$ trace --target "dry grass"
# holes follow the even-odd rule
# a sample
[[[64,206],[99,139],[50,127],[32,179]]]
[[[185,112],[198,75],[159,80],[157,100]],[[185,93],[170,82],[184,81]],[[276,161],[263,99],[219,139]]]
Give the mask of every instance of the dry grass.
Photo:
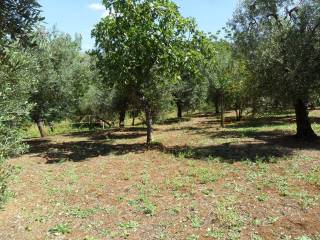
[[[131,128],[121,131],[117,130],[95,133],[90,132],[51,137],[44,140],[35,139],[31,141],[30,153],[16,159],[12,159],[11,163],[22,170],[11,185],[11,190],[15,195],[0,213],[0,239],[73,239],[77,240],[112,239],[255,239],[320,239],[320,144],[299,142],[290,136],[294,127],[290,116],[235,123],[229,119],[226,129],[220,129],[217,120],[208,115],[195,115],[181,122],[170,121],[156,126],[155,137],[157,142],[150,146],[144,145],[145,137],[143,128]]]

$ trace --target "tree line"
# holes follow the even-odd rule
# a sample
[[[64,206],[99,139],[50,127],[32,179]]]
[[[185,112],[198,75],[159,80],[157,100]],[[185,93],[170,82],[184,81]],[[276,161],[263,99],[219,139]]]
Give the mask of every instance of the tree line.
[[[35,0],[2,0],[0,6],[0,166],[4,166],[7,158],[24,151],[25,147],[22,140],[21,128],[29,121],[36,123],[42,137],[46,136],[44,124],[54,128],[54,123],[67,118],[77,123],[89,115],[112,127],[117,120],[120,127],[124,127],[126,116],[130,115],[134,124],[137,117],[142,118],[146,126],[147,144],[153,141],[153,125],[165,111],[176,109],[178,119],[182,117],[184,112],[197,110],[204,105],[212,106],[212,112],[219,115],[224,128],[224,111],[233,110],[236,116],[236,120],[240,121],[245,111],[254,114],[269,111],[281,111],[294,108],[296,116],[297,131],[296,136],[305,139],[315,139],[316,135],[312,128],[308,113],[308,107],[319,103],[320,71],[320,4],[318,0],[243,0],[224,29],[225,37],[205,33],[199,29],[194,19],[182,17],[177,5],[171,0],[105,0],[103,3],[108,13],[91,31],[96,43],[93,49],[84,53],[81,49],[81,35],[73,37],[54,28],[50,30],[44,28],[40,4]],[[0,196],[5,190],[5,170],[0,171]]]

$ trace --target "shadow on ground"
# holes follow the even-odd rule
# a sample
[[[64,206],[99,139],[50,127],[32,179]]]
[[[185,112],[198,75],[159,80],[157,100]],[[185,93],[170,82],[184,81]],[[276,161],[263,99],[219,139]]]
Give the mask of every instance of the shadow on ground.
[[[107,156],[111,154],[118,155],[124,155],[130,153],[143,153],[150,150],[162,150],[162,144],[156,144],[148,145],[143,143],[129,144],[113,144],[106,142],[101,142],[89,140],[87,141],[82,141],[68,142],[56,143],[49,140],[44,140],[38,139],[27,142],[30,146],[29,153],[33,154],[37,154],[42,157],[46,159],[48,164],[59,163],[67,161],[78,162],[89,160],[96,157],[103,156]]]
[[[88,160],[91,158],[113,154],[116,155],[122,155],[130,153],[143,153],[151,150],[155,150],[180,157],[207,161],[214,160],[218,160],[222,162],[232,163],[240,161],[258,161],[272,162],[275,158],[283,158],[293,155],[296,150],[304,149],[315,150],[320,150],[320,139],[313,142],[307,142],[299,140],[292,136],[290,132],[280,131],[257,131],[250,129],[244,129],[248,126],[254,126],[259,127],[267,124],[282,124],[291,120],[288,117],[269,119],[264,119],[253,122],[250,121],[228,126],[225,131],[210,132],[205,130],[210,127],[205,122],[204,126],[191,126],[180,129],[205,135],[213,139],[229,139],[230,143],[219,144],[207,146],[190,146],[186,145],[182,146],[167,147],[160,143],[153,144],[149,145],[141,143],[127,144],[118,144],[114,143],[115,140],[130,139],[137,139],[145,136],[145,128],[138,127],[122,129],[115,129],[107,131],[74,133],[65,136],[76,139],[75,141],[58,143],[53,142],[49,139],[42,140],[40,139],[29,141],[30,149],[30,153],[37,154],[47,159],[47,163],[57,163],[65,161],[79,162]],[[76,137],[85,137],[85,140],[77,141]]]

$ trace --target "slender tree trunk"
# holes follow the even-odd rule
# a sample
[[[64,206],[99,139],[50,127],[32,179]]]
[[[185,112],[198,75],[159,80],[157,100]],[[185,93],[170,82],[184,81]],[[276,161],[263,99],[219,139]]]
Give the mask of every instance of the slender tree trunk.
[[[222,91],[221,96],[221,101],[220,99],[221,108],[221,127],[224,128],[225,126],[224,121],[225,123],[224,108],[224,95]]]
[[[239,121],[239,116],[238,109],[235,109],[236,117],[236,121]]]
[[[47,136],[46,132],[44,128],[44,121],[42,119],[38,119],[40,120],[37,120],[37,125],[39,132],[41,136],[41,138],[43,138]]]
[[[180,102],[175,103],[177,104],[177,118],[181,119],[182,117],[182,107]]]
[[[150,144],[153,140],[153,128],[152,124],[153,126],[152,114],[151,110],[148,108],[147,107],[145,114],[146,114],[146,118],[147,132],[147,143]]]
[[[219,95],[216,95],[214,99],[215,110],[215,114],[219,114],[220,113],[219,106]]]
[[[127,110],[123,109],[119,112],[119,128],[124,128],[125,126],[125,121],[126,111]]]
[[[132,118],[132,126],[135,126],[135,112]]]
[[[242,109],[238,107],[237,108],[235,111],[236,113],[236,121],[241,121],[242,119]]]
[[[299,138],[306,139],[313,139],[317,137],[311,126],[310,120],[308,115],[309,115],[307,107],[303,100],[299,99],[295,102],[295,103],[296,125],[297,123],[297,132],[296,136]]]

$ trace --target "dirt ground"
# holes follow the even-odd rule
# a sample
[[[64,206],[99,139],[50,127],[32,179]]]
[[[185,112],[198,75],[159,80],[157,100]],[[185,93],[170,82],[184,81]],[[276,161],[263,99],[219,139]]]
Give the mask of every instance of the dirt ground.
[[[94,132],[87,132],[29,140],[30,152],[11,161],[18,173],[13,179],[10,189],[14,195],[0,212],[0,240],[72,239],[79,240],[112,239],[175,239],[179,240],[216,239],[270,240],[275,239],[320,239],[320,142],[307,143],[299,141],[292,137],[294,126],[290,117],[283,116],[251,122],[247,121],[234,124],[230,118],[225,129],[221,129],[216,118],[203,114],[198,114],[179,122],[173,119],[155,126],[155,143],[150,146],[145,145],[145,129],[140,127]]]

